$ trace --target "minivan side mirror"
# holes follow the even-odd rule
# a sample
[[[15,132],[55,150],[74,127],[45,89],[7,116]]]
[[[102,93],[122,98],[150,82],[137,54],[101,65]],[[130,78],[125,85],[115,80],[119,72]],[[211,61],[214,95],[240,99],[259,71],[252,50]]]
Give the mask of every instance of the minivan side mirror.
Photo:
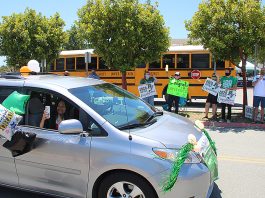
[[[70,120],[65,120],[60,123],[58,129],[59,133],[64,134],[78,134],[83,133],[83,127],[80,121],[75,119],[68,119]]]

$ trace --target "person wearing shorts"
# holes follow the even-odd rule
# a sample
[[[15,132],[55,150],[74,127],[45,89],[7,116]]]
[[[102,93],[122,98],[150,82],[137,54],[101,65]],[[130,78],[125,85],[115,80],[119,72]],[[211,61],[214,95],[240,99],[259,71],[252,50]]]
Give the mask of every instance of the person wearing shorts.
[[[218,95],[215,96],[209,93],[207,97],[206,103],[205,106],[205,116],[202,118],[207,119],[208,119],[208,115],[210,106],[212,105],[212,115],[211,119],[216,119],[217,117],[217,101]],[[212,78],[212,80],[215,80],[218,84],[219,82],[219,76],[217,74],[213,73]]]
[[[256,123],[257,123],[257,118],[259,106],[261,106],[261,112],[260,110],[261,119],[261,123],[264,123],[264,117],[265,99],[265,69],[263,68],[262,67],[260,75],[254,77],[252,84],[254,87],[254,92],[253,105],[254,109],[253,122]]]

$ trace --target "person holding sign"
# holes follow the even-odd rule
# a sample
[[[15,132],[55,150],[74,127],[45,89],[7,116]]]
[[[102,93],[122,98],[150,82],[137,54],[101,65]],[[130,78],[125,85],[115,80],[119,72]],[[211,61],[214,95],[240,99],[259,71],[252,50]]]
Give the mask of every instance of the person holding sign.
[[[92,69],[90,74],[89,74],[88,78],[93,78],[99,80],[100,80],[100,77],[97,75],[95,70],[93,69]]]
[[[175,95],[173,95],[167,92],[168,93],[168,97],[167,101],[168,105],[168,111],[171,112],[171,109],[173,105],[173,101],[175,105],[175,113],[178,114],[179,107],[179,103],[180,97]],[[180,77],[181,79],[180,72],[176,72],[174,76],[169,78],[169,84],[174,84],[179,81]]]
[[[205,116],[203,118],[209,119],[208,118],[209,109],[211,105],[212,103],[212,118],[210,119],[216,119],[217,117],[217,101],[218,95],[214,95],[210,93],[209,93],[207,97],[206,103],[205,106]],[[213,73],[211,79],[214,80],[217,84],[218,86],[219,82],[219,76],[217,74]]]
[[[253,105],[254,109],[253,122],[255,123],[257,122],[257,118],[259,106],[260,103],[261,109],[260,113],[261,117],[261,123],[264,123],[264,117],[265,99],[265,69],[263,68],[262,67],[260,74],[260,75],[254,77],[252,84],[254,87],[254,92]]]
[[[237,78],[229,75],[231,75],[231,70],[228,68],[226,68],[225,71],[225,77],[224,75],[221,79],[221,88],[227,90],[234,90],[234,92],[237,88]],[[226,105],[228,109],[227,122],[230,123],[231,121],[231,110],[232,106],[231,104],[221,103],[222,107],[222,120],[224,123],[225,119],[225,115]]]
[[[144,76],[144,78],[140,80],[140,83],[141,85],[146,84],[157,83],[157,78],[156,80],[155,76],[151,76],[151,75],[149,71],[145,71]],[[148,96],[143,98],[144,101],[153,106],[154,106],[154,95],[150,96]]]

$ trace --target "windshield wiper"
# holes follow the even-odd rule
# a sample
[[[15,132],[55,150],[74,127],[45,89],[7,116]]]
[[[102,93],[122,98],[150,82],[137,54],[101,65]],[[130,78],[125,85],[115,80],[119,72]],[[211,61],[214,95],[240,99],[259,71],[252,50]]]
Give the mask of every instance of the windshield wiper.
[[[150,122],[141,123],[137,123],[125,125],[118,127],[118,129],[123,130],[127,129],[131,129],[139,127],[141,127],[154,124],[156,121],[157,120],[154,120]]]
[[[154,118],[158,116],[159,116],[163,115],[163,111],[157,111],[153,113],[145,122],[149,122],[150,121]]]

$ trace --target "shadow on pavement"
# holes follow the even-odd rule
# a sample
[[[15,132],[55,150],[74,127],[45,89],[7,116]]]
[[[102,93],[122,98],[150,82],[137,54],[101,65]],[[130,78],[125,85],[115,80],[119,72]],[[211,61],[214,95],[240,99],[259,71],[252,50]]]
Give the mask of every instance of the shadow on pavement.
[[[53,198],[53,197],[40,194],[28,192],[5,187],[0,187],[0,198],[19,198],[17,197],[22,198]]]
[[[216,183],[214,185],[213,191],[210,197],[211,198],[222,198],[222,194],[221,196],[222,191],[221,191]]]
[[[250,130],[253,131],[255,131],[260,132],[265,130],[261,128],[253,128],[255,127],[247,128],[241,128],[225,127],[208,127],[208,130],[209,128],[212,132],[223,133],[232,133],[241,134],[246,132]]]

